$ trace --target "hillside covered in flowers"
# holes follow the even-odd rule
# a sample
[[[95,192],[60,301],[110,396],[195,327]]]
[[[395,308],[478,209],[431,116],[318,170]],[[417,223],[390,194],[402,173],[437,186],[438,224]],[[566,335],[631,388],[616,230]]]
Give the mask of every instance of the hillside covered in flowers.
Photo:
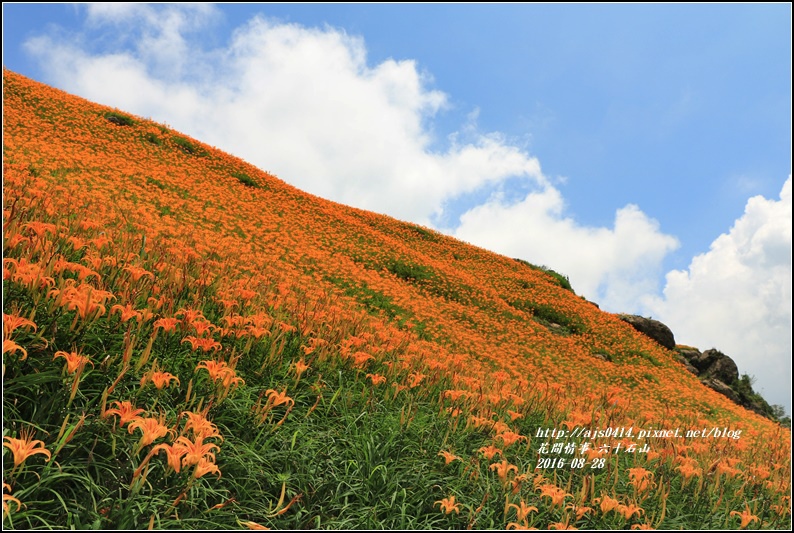
[[[156,123],[85,101],[4,69],[3,168],[3,526],[11,528],[468,528],[784,528],[790,525],[790,431],[735,404],[701,384],[671,352],[579,296],[554,272],[477,248],[428,229],[312,196],[241,160]]]

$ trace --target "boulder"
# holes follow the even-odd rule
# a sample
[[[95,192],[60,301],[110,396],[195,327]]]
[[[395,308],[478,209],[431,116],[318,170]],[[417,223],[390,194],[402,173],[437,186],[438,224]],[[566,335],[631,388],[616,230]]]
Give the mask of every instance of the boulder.
[[[701,353],[701,360],[708,361],[708,365],[702,369],[701,377],[714,378],[726,384],[731,384],[739,379],[739,373],[737,365],[730,357],[715,349],[711,349]]]
[[[701,353],[698,349],[690,347],[681,346],[676,348],[676,352],[679,354],[681,362],[691,371],[694,369],[694,374],[703,379],[713,378],[720,381],[725,384],[732,384],[739,379],[739,375],[738,368],[734,361],[728,356],[716,349],[707,350]]]
[[[691,373],[697,376],[699,373],[697,369],[690,363],[688,358],[679,352],[676,356],[677,360]]]
[[[740,404],[740,399],[737,393],[727,385],[723,382],[717,379],[713,378],[703,378],[700,382],[711,388],[717,392],[727,397],[735,403]]]
[[[651,338],[664,347],[672,350],[676,345],[672,331],[664,324],[655,320],[634,315],[620,315],[619,318],[628,323],[637,330]]]

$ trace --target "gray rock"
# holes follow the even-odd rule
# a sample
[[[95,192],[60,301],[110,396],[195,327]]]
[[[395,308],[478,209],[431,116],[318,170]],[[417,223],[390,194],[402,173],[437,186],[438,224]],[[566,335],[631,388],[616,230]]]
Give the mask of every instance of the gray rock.
[[[673,333],[665,324],[655,320],[634,315],[619,315],[620,319],[628,323],[637,330],[651,338],[664,347],[671,350],[675,348],[675,341]]]
[[[692,360],[700,357],[701,353],[697,348],[688,347],[684,346],[676,346],[676,351],[691,364]]]
[[[723,382],[717,379],[713,378],[704,378],[700,380],[703,384],[709,387],[719,393],[727,397],[736,404],[740,403],[740,399],[736,392]]]
[[[679,352],[676,356],[677,360],[691,373],[697,376],[699,373],[697,369],[692,365],[686,357]]]
[[[710,378],[714,378],[724,383],[730,384],[739,379],[739,373],[737,365],[730,357],[715,349],[707,350],[701,355],[702,359],[709,362],[708,366],[702,370],[702,377]]]

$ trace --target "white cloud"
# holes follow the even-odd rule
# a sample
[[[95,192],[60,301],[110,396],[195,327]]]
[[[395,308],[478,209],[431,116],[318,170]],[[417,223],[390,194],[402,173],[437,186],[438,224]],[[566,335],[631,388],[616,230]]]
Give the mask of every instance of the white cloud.
[[[639,297],[655,290],[663,257],[679,245],[675,238],[660,232],[657,222],[647,217],[637,206],[629,205],[617,211],[613,228],[582,227],[571,218],[564,216],[564,202],[559,190],[549,186],[542,191],[529,193],[521,202],[507,203],[498,195],[465,213],[461,218],[461,225],[454,233],[456,237],[513,257],[526,258],[537,264],[544,264],[569,277],[576,292],[598,302],[604,309],[625,311],[635,308]]]
[[[694,345],[702,349],[716,347],[734,359],[741,373],[747,373],[758,378],[755,386],[769,402],[784,405],[791,413],[791,299],[792,295],[791,244],[792,211],[791,196],[791,175],[782,187],[779,200],[769,200],[757,195],[749,199],[744,212],[727,234],[720,235],[711,245],[709,251],[694,258],[686,271],[673,271],[667,274],[663,298],[649,298],[645,304],[654,316],[671,327],[679,343]]]

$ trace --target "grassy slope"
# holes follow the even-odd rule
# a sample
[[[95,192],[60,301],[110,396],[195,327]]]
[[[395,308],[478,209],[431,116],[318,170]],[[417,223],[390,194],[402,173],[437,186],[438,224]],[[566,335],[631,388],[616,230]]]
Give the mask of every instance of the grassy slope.
[[[222,152],[143,119],[108,121],[106,109],[4,70],[4,258],[4,313],[35,322],[3,335],[29,355],[4,344],[4,435],[16,438],[30,425],[55,459],[37,455],[15,468],[4,447],[4,479],[25,507],[8,514],[13,526],[139,527],[150,519],[156,527],[231,527],[249,519],[275,527],[503,527],[510,522],[544,528],[557,522],[602,529],[649,522],[656,527],[736,527],[746,507],[768,528],[786,523],[790,434],[704,387],[664,350],[626,324],[566,290],[544,272],[417,226],[316,198]],[[536,470],[538,449],[546,439],[535,437],[537,429],[578,427],[741,428],[741,439],[650,439],[648,454],[613,454],[598,468]],[[204,411],[225,438],[216,437],[219,478],[168,471],[164,454],[150,458],[137,448],[139,434],[119,427],[108,406],[129,400],[185,435],[183,411]],[[234,366],[240,386],[214,385],[198,361],[219,359]],[[162,391],[139,384],[155,360],[180,380]],[[103,309],[83,312],[64,297],[70,289],[90,286]],[[53,355],[59,350],[84,354],[92,362],[72,376]],[[644,510],[628,517],[601,507],[606,496]],[[579,519],[551,496],[553,485],[568,494],[563,503],[594,508]],[[461,503],[460,513],[444,514],[435,503],[453,494]],[[648,486],[629,478],[628,467],[652,473]],[[221,348],[204,351],[185,338],[212,339]],[[504,458],[517,468],[502,478],[494,465]],[[158,319],[179,318],[175,332],[155,327]],[[488,460],[479,449],[493,444],[503,453]],[[123,322],[122,307],[128,305],[143,315]],[[295,404],[271,405],[284,390]],[[519,516],[522,503],[537,506],[539,512]],[[446,466],[441,451],[451,451],[460,458]],[[294,367],[299,360],[310,366],[301,376]],[[188,311],[200,311],[205,319],[192,320]],[[614,445],[618,440],[605,438],[592,443]],[[509,431],[523,436],[510,446]],[[194,322],[213,326],[205,333]]]

